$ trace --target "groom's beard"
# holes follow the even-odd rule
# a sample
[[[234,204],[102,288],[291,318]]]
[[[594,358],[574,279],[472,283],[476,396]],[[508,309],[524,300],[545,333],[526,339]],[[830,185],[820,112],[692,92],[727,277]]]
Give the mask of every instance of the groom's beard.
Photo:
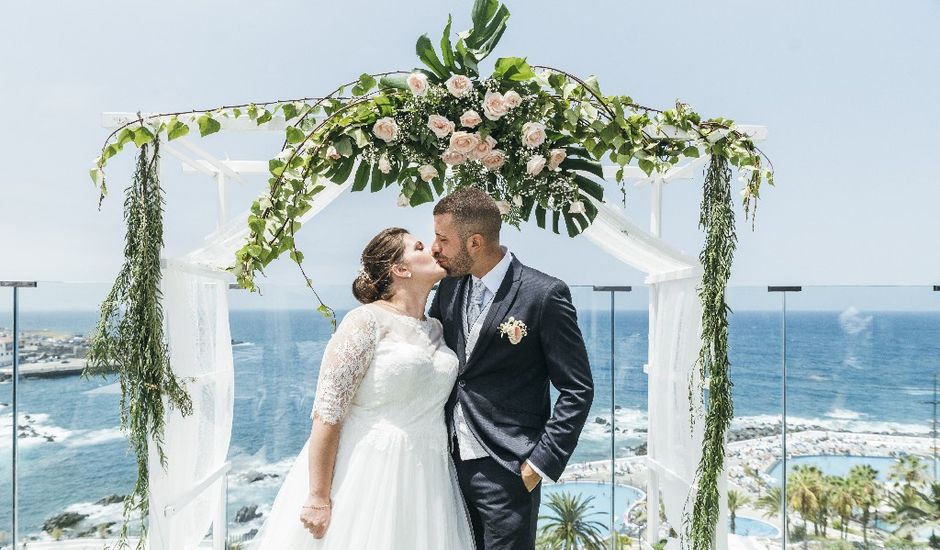
[[[447,273],[448,277],[463,277],[471,272],[473,261],[467,249],[463,248],[457,256],[453,257],[445,257],[444,260],[445,264],[441,265]]]

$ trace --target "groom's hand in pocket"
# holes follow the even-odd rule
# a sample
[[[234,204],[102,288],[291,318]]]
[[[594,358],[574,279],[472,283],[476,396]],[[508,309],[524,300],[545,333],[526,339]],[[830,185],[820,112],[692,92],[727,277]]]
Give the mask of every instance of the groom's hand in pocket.
[[[527,491],[531,493],[542,480],[541,476],[525,461],[522,465],[521,470],[522,478]]]
[[[323,508],[321,502],[315,502],[315,499],[309,498],[301,510],[300,520],[303,524],[307,531],[311,533],[315,539],[319,539],[323,538],[329,526],[331,518],[331,508]]]

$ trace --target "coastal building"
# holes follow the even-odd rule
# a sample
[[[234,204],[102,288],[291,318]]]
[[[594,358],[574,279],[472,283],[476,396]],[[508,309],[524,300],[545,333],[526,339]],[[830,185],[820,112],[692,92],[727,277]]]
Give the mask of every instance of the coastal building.
[[[13,364],[13,341],[12,337],[6,336],[0,336],[0,367],[9,366]]]

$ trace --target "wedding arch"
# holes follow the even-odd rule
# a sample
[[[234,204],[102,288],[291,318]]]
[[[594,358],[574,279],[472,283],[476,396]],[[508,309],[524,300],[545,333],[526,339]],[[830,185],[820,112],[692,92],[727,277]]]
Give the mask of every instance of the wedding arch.
[[[657,511],[660,491],[669,524],[682,529],[667,545],[699,549],[725,547],[724,502],[725,433],[733,415],[727,344],[728,324],[725,292],[737,240],[731,170],[738,170],[745,216],[753,221],[762,182],[773,184],[772,165],[755,144],[767,134],[763,128],[739,126],[724,118],[704,119],[685,104],[662,110],[640,105],[625,95],[604,95],[595,77],[584,78],[516,57],[498,58],[491,76],[481,78],[478,64],[492,52],[505,30],[510,11],[496,0],[475,0],[471,28],[453,37],[449,17],[437,49],[426,34],[418,39],[415,50],[424,68],[364,75],[323,97],[233,105],[174,113],[106,114],[105,126],[113,128],[91,170],[101,204],[107,193],[105,171],[108,161],[131,143],[138,148],[136,169],[125,198],[125,262],[101,308],[101,317],[90,346],[87,376],[117,371],[122,385],[121,420],[138,460],[138,478],[132,494],[125,502],[125,521],[136,513],[149,520],[151,548],[187,548],[197,544],[214,520],[216,529],[226,521],[218,503],[231,431],[233,375],[226,292],[232,275],[240,288],[258,292],[255,276],[285,252],[297,266],[321,313],[335,325],[334,311],[319,298],[294,238],[302,226],[346,190],[378,192],[397,185],[399,206],[423,205],[459,186],[478,186],[496,199],[507,223],[517,227],[534,216],[538,226],[574,237],[582,234],[614,257],[646,273],[650,285],[648,507]],[[220,227],[202,246],[178,258],[161,260],[163,197],[159,181],[159,157],[166,150],[186,165],[216,178],[224,195],[224,181],[246,171],[266,171],[269,188],[241,215],[227,222],[220,199]],[[679,253],[660,239],[662,185],[705,169],[699,224],[706,238],[698,260]],[[202,136],[251,128],[284,133],[282,151],[262,165],[217,160],[186,138],[193,128]],[[606,184],[617,185],[624,199],[628,181],[648,181],[653,187],[651,232],[643,231],[604,201]],[[658,512],[649,514],[648,544],[656,543]]]

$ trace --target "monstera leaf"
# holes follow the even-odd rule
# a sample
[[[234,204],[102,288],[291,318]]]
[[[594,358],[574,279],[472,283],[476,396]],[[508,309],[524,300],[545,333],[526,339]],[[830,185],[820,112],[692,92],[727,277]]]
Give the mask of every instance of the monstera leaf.
[[[472,28],[457,34],[458,41],[453,45],[450,37],[452,22],[450,15],[440,42],[441,53],[439,56],[427,34],[421,36],[416,43],[416,54],[429,71],[429,76],[440,81],[446,80],[451,74],[462,74],[472,77],[479,77],[478,63],[492,52],[505,30],[510,13],[506,7],[497,0],[476,0],[472,12]]]

